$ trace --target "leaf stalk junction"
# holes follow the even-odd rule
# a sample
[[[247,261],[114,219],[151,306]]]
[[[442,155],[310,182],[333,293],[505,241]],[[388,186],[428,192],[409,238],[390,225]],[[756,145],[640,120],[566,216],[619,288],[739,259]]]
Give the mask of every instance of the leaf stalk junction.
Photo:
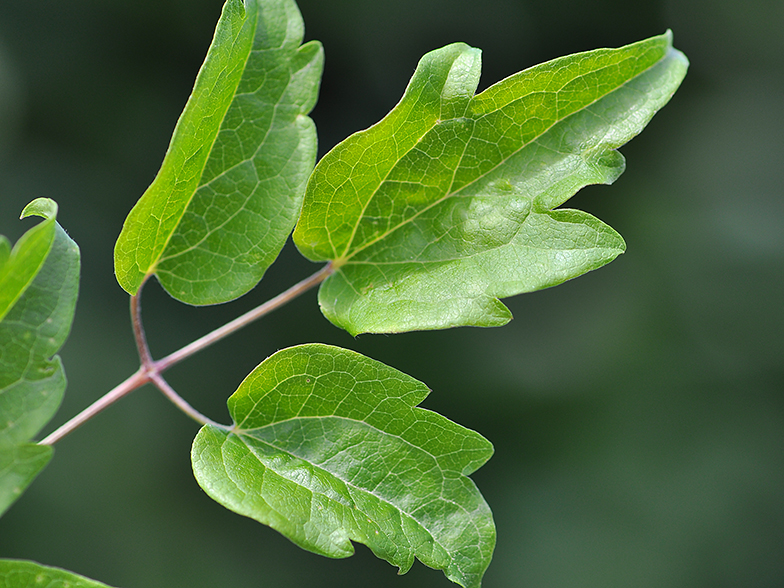
[[[101,412],[131,392],[149,383],[153,384],[178,408],[188,416],[200,424],[207,424],[227,430],[231,427],[215,422],[196,410],[171,387],[162,376],[163,372],[172,366],[206,348],[275,310],[317,286],[334,272],[333,264],[327,264],[317,272],[299,282],[273,298],[163,358],[157,361],[153,359],[148,346],[141,316],[141,286],[136,295],[131,297],[131,315],[133,330],[140,361],[140,367],[138,371],[40,441],[39,445],[52,445]]]

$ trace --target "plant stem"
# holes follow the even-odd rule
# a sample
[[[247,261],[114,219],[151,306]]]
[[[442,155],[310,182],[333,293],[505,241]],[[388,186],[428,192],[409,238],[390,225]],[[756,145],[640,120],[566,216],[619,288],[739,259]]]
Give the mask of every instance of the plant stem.
[[[301,281],[282,293],[252,310],[193,342],[177,351],[154,363],[158,371],[162,372],[183,359],[198,352],[285,304],[324,281],[335,270],[328,263],[324,268],[307,278]]]
[[[141,318],[141,287],[135,296],[131,296],[131,316],[134,335],[140,359],[141,365],[137,372],[39,442],[42,445],[52,445],[106,408],[134,390],[148,383],[152,383],[183,412],[201,424],[210,424],[224,429],[229,428],[211,420],[192,407],[170,387],[161,375],[167,369],[179,362],[218,341],[285,304],[324,281],[335,269],[328,263],[324,268],[275,297],[243,315],[160,360],[154,361],[151,356]]]
[[[197,422],[203,425],[208,424],[223,429],[229,429],[230,427],[220,424],[210,419],[195,409],[173,390],[171,387],[159,373],[155,373],[151,375],[151,382],[176,406],[183,412]]]
[[[141,369],[113,389],[84,410],[61,426],[38,443],[42,445],[52,445],[90,419],[132,391],[146,384],[149,380],[149,376]]]
[[[138,294],[131,296],[131,317],[134,336],[141,364],[142,369],[149,370],[153,364],[153,360],[146,340],[146,336],[141,317],[141,295],[144,284],[143,281],[136,293]]]

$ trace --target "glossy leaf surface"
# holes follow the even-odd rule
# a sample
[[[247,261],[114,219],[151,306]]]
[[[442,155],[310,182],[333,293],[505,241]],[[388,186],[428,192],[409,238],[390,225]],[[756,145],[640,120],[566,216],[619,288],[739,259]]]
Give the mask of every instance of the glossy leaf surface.
[[[316,159],[316,135],[314,123],[306,114],[315,106],[323,63],[323,52],[317,41],[301,45],[304,32],[301,16],[293,0],[227,0],[215,36],[190,97],[174,131],[170,145],[158,175],[127,218],[115,248],[115,270],[120,285],[133,295],[147,276],[154,274],[173,298],[192,304],[212,304],[234,299],[254,287],[277,256],[296,222],[306,181]]]
[[[43,566],[34,562],[18,560],[0,560],[0,588],[108,588],[106,585],[58,568]]]
[[[443,328],[462,325],[493,326],[505,324],[512,316],[499,298],[552,286],[608,263],[626,248],[616,231],[585,212],[557,208],[586,184],[611,183],[624,171],[624,158],[615,150],[641,131],[656,111],[667,103],[685,75],[688,61],[672,47],[670,33],[618,49],[603,49],[561,58],[520,72],[475,95],[480,75],[480,51],[463,44],[451,45],[424,55],[400,103],[379,123],[339,144],[319,162],[308,184],[302,214],[293,236],[300,251],[312,261],[331,261],[337,271],[320,286],[319,302],[326,317],[352,334]]]
[[[494,551],[495,533],[491,512],[469,476],[492,455],[492,446],[483,437],[432,412],[416,407],[430,392],[424,384],[388,366],[348,350],[317,344],[288,348],[271,356],[251,373],[227,402],[235,424],[231,432],[207,425],[196,435],[191,458],[197,481],[211,497],[233,511],[273,527],[301,547],[331,557],[345,557],[353,554],[352,540],[364,543],[377,555],[406,572],[417,558],[430,567],[444,570],[447,577],[465,587],[477,587]]]
[[[51,200],[39,199],[26,207],[24,215],[43,215],[46,219],[27,232],[19,241],[0,270],[9,274],[4,277],[6,284],[24,285],[0,321],[0,515],[9,507],[50,459],[53,448],[39,446],[29,442],[53,416],[60,404],[66,384],[65,376],[59,357],[54,355],[63,344],[70,330],[78,292],[79,268],[79,249],[55,221],[57,207]],[[42,259],[40,254],[48,240],[51,244]],[[28,263],[39,269],[31,271]]]

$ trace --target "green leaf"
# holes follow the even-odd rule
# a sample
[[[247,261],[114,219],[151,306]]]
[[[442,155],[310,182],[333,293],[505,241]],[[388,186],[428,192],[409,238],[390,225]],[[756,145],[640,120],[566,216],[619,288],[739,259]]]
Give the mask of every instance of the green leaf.
[[[494,548],[495,532],[491,511],[468,475],[483,465],[492,454],[492,445],[480,435],[427,410],[415,407],[430,393],[424,384],[390,367],[356,353],[331,346],[313,344],[290,348],[276,353],[255,369],[227,402],[235,425],[229,432],[207,424],[193,441],[192,460],[195,476],[204,490],[224,507],[275,528],[299,546],[329,557],[347,557],[353,553],[352,540],[366,544],[374,553],[406,573],[416,557],[430,567],[443,570],[449,579],[467,587],[478,587]]]
[[[666,104],[684,77],[689,62],[672,47],[670,33],[618,49],[603,49],[565,57],[520,72],[474,96],[480,73],[480,51],[456,43],[424,55],[400,103],[379,123],[346,139],[320,161],[310,179],[294,240],[301,252],[312,261],[331,261],[336,272],[320,286],[319,301],[325,317],[352,334],[445,328],[459,325],[494,326],[505,324],[512,315],[498,299],[551,286],[606,264],[626,248],[620,234],[585,212],[556,209],[586,184],[611,183],[624,171],[624,158],[615,150],[641,131],[656,111]]]
[[[301,204],[305,183],[314,165],[317,148],[315,126],[307,114],[315,106],[323,63],[323,51],[316,41],[300,46],[304,34],[301,16],[293,0],[227,0],[215,36],[190,97],[174,131],[170,145],[158,175],[126,219],[115,248],[115,270],[120,286],[133,295],[152,273],[175,299],[192,304],[213,304],[237,298],[254,287],[277,256],[294,226]]]
[[[65,376],[59,357],[53,356],[63,344],[70,330],[78,291],[79,269],[79,249],[55,221],[56,205],[50,200],[38,200],[27,207],[23,215],[43,215],[46,220],[29,230],[19,241],[2,266],[3,284],[9,284],[9,291],[3,290],[3,300],[11,300],[0,322],[0,515],[8,508],[50,459],[52,447],[42,447],[29,442],[53,416],[60,404],[66,384]]]
[[[24,491],[49,462],[53,454],[53,446],[23,443],[16,445],[0,444],[0,515],[2,515]]]
[[[11,251],[9,241],[4,237],[0,237],[0,321],[25,291],[41,268],[52,246],[55,233],[55,219],[57,212],[57,205],[52,200],[42,198],[31,202],[24,210],[20,218],[25,218],[37,212],[46,219],[31,230],[27,231]]]
[[[109,588],[105,584],[86,578],[58,568],[43,566],[34,562],[18,560],[0,560],[0,588]]]

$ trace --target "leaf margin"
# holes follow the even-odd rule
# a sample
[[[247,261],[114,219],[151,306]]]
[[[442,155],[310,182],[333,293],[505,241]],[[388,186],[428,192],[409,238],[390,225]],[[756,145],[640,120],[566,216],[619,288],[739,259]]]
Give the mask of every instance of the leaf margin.
[[[16,243],[25,243],[25,237],[51,231],[52,241],[34,276],[8,311],[0,320],[0,344],[5,352],[0,354],[7,361],[14,361],[14,344],[24,348],[29,345],[27,364],[23,365],[7,364],[13,369],[22,371],[5,371],[0,382],[0,397],[3,411],[0,415],[0,448],[3,457],[0,474],[0,516],[13,504],[51,459],[53,447],[29,442],[55,414],[61,402],[67,384],[60,357],[56,354],[65,342],[72,326],[79,284],[80,262],[79,248],[56,221],[57,205],[52,199],[39,198],[27,205],[20,217],[41,216],[45,220],[27,231]]]
[[[349,207],[348,203],[354,196],[350,189],[347,196],[336,196],[343,182],[361,183],[365,177],[340,176],[340,166],[349,171],[354,163],[344,155],[352,141],[361,146],[368,136],[374,134],[383,135],[382,126],[392,119],[406,99],[423,66],[434,53],[448,51],[453,45],[439,49],[424,56],[399,104],[378,123],[349,137],[319,162],[309,182],[301,218],[294,232],[295,244],[305,257],[314,261],[330,261],[335,271],[319,288],[319,304],[325,317],[354,336],[364,332],[379,333],[393,333],[415,330],[448,328],[458,326],[499,326],[511,320],[511,313],[502,302],[501,298],[552,286],[608,263],[625,250],[625,243],[619,234],[608,226],[588,214],[585,218],[588,223],[600,223],[599,232],[615,239],[611,251],[596,250],[594,259],[581,268],[577,267],[565,278],[542,276],[529,285],[522,284],[512,291],[494,291],[491,282],[476,301],[464,301],[463,306],[469,311],[453,310],[445,298],[433,298],[432,306],[437,307],[439,303],[447,309],[443,318],[424,319],[421,323],[408,306],[416,307],[417,302],[415,290],[402,284],[413,279],[412,275],[424,274],[427,270],[418,270],[416,262],[409,263],[410,270],[405,273],[389,270],[390,278],[381,261],[374,273],[376,279],[348,278],[346,274],[360,275],[360,264],[373,264],[364,244],[360,250],[367,256],[353,260],[357,250],[339,257],[340,248],[327,227],[331,222],[341,243],[342,227],[349,226],[344,219],[349,213],[330,221],[324,212],[331,206],[340,211]],[[544,68],[555,68],[561,64],[578,63],[603,56],[623,56],[623,52],[648,54],[640,74],[634,74],[632,81],[666,61],[673,78],[667,92],[652,99],[647,116],[621,140],[613,136],[614,144],[588,146],[585,153],[594,159],[593,168],[579,172],[586,177],[565,178],[575,186],[566,186],[565,197],[553,201],[553,190],[549,188],[525,205],[528,209],[524,216],[568,210],[556,208],[585,185],[597,183],[611,184],[625,169],[625,159],[616,149],[641,131],[650,119],[672,96],[685,75],[688,61],[682,53],[673,48],[671,30],[663,34],[615,49],[599,49],[566,56],[534,66],[500,81],[471,98],[472,108],[483,100],[487,102],[507,85]],[[389,312],[380,324],[366,318],[376,310],[379,314],[395,305],[401,305],[402,310]],[[356,224],[350,232],[352,241],[360,224],[374,218],[382,219],[384,214],[376,213],[365,218],[356,216]],[[408,233],[386,248],[398,247],[417,238],[413,227]],[[434,281],[424,278],[420,287],[423,291],[436,290]],[[335,187],[332,193],[319,194],[321,184]],[[374,178],[379,188],[386,175],[379,172]],[[507,180],[497,182],[503,190],[513,188]],[[367,196],[367,202],[361,206],[363,216],[374,196]],[[426,262],[437,268],[439,260],[422,262],[422,268]],[[451,196],[465,192],[462,184]],[[333,178],[329,165],[339,170]],[[438,203],[428,206],[433,208],[449,198],[449,194]],[[420,314],[428,314],[420,305]],[[626,125],[628,121],[624,119],[618,125]],[[480,198],[475,193],[467,198]],[[599,99],[605,99],[609,94],[605,93]],[[403,225],[397,225],[391,231],[397,230]],[[380,295],[380,289],[390,291]],[[473,254],[483,256],[487,251]],[[398,255],[403,259],[403,249]],[[337,225],[338,219],[345,225]],[[342,206],[340,198],[346,199]],[[445,212],[443,216],[456,213]],[[582,106],[578,114],[586,109]]]
[[[36,586],[47,579],[51,582],[63,582],[56,585],[72,588],[112,588],[107,585],[61,568],[50,566],[46,566],[30,560],[6,559],[0,559],[0,583],[5,579],[9,582],[2,584],[8,588],[30,588],[34,581]],[[9,578],[16,575],[16,580]],[[18,581],[25,583],[14,583]]]
[[[349,350],[322,344],[304,344],[278,351],[252,371],[229,400],[229,408],[236,425],[226,430],[210,425],[203,426],[194,440],[192,451],[192,463],[196,480],[208,495],[228,509],[270,526],[304,549],[330,557],[347,557],[353,553],[352,541],[366,544],[377,556],[397,566],[402,574],[408,570],[416,557],[432,568],[442,569],[449,579],[464,586],[478,587],[483,573],[490,561],[495,541],[495,533],[490,510],[473,482],[468,476],[486,462],[492,454],[492,444],[479,434],[418,405],[430,391],[424,384],[391,367]],[[481,525],[492,537],[483,539],[490,542],[475,547],[482,555],[470,564],[465,563],[472,557],[453,553],[447,558],[444,551],[429,555],[421,550],[411,550],[410,560],[394,554],[389,545],[398,545],[397,550],[403,549],[395,542],[384,547],[383,523],[369,531],[356,531],[371,523],[371,516],[364,524],[357,519],[352,509],[338,510],[359,525],[352,530],[334,531],[327,543],[336,541],[337,549],[320,547],[292,532],[281,505],[277,503],[271,508],[254,489],[250,495],[241,489],[244,482],[238,477],[250,467],[251,461],[243,459],[235,447],[245,447],[249,438],[258,441],[259,437],[250,435],[249,431],[267,430],[273,439],[279,439],[278,431],[272,431],[277,421],[258,427],[259,421],[240,430],[242,407],[238,410],[238,402],[247,400],[244,393],[251,386],[262,385],[280,376],[281,386],[297,385],[291,381],[300,378],[310,384],[310,378],[317,378],[315,367],[313,373],[285,376],[287,362],[295,364],[313,359],[309,352],[340,358],[335,364],[344,367],[351,361],[360,361],[350,369],[365,369],[370,374],[376,373],[368,366],[376,366],[382,373],[393,374],[414,387],[397,400],[405,403],[412,414],[423,416],[423,423],[430,418],[451,430],[459,432],[478,445],[472,449],[470,442],[443,459],[463,461],[457,480],[474,500],[478,500]],[[319,516],[324,508],[324,517],[341,517],[335,509],[341,505],[333,502],[332,510],[320,502],[318,512],[311,510]],[[285,462],[310,463],[293,454],[288,458],[280,458]],[[235,457],[242,464],[240,470],[226,469]],[[285,493],[294,504],[298,503],[297,493],[293,489]],[[278,412],[274,418],[285,424],[293,422]],[[299,410],[307,421],[309,411],[303,405]],[[266,481],[279,474],[270,469]],[[260,500],[264,511],[254,511]],[[348,400],[334,400],[340,406]],[[392,409],[385,405],[381,412]],[[382,386],[380,378],[373,382]],[[373,543],[374,539],[383,543]],[[413,428],[427,426],[422,424]]]
[[[181,302],[197,306],[224,303],[240,297],[255,287],[279,254],[295,224],[307,178],[315,163],[317,147],[315,124],[308,115],[317,101],[324,59],[322,45],[317,41],[302,43],[305,28],[295,0],[226,0],[215,34],[186,106],[177,122],[166,156],[156,177],[128,215],[114,248],[115,272],[120,286],[134,296],[145,280],[154,275],[169,294]],[[209,145],[197,142],[191,132],[214,95],[224,96],[209,132]],[[215,70],[223,71],[221,55],[234,50],[238,44],[242,47],[231,63],[235,70],[218,93],[213,88]],[[186,166],[199,155],[198,164],[188,175],[182,171],[182,144],[192,143],[184,158]],[[187,175],[188,185],[181,189],[170,181],[171,174]],[[272,70],[285,72],[285,86],[272,74]],[[279,91],[278,102],[266,104],[268,94]],[[151,244],[143,241],[154,232],[160,233]],[[233,34],[242,43],[231,41]]]

